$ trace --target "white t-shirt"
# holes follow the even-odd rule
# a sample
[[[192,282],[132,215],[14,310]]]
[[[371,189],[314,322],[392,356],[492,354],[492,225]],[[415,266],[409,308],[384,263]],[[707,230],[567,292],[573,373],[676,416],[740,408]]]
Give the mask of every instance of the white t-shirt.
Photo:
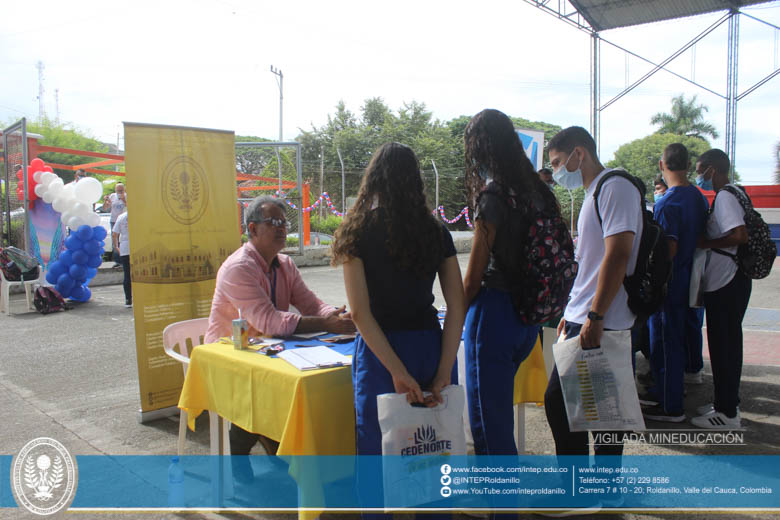
[[[119,216],[111,232],[119,234],[119,252],[120,256],[127,256],[130,254],[129,243],[129,233],[128,228],[127,213],[125,212]]]
[[[584,324],[596,293],[601,265],[605,255],[605,238],[623,232],[630,231],[635,234],[627,267],[627,275],[633,274],[635,268],[643,225],[642,211],[644,203],[640,204],[640,194],[636,187],[628,180],[620,177],[613,177],[605,182],[599,196],[599,209],[603,220],[600,225],[595,208],[593,194],[600,178],[612,169],[605,169],[593,181],[586,192],[582,208],[577,222],[578,236],[575,257],[579,264],[578,272],[564,316],[567,321],[580,324]],[[604,327],[608,329],[623,330],[631,328],[636,318],[627,305],[628,294],[622,284],[605,315]]]
[[[126,203],[115,193],[111,193],[109,196],[109,200],[111,208],[110,210],[111,214],[110,219],[111,222],[116,222],[119,216],[126,211]],[[125,197],[127,196],[125,193]]]
[[[717,193],[714,203],[714,210],[707,220],[706,231],[707,240],[721,238],[727,235],[734,229],[745,224],[744,218],[745,212],[736,197],[724,189]],[[737,265],[733,258],[712,251],[706,267],[702,284],[702,292],[713,292],[727,285],[733,278],[737,270]],[[726,248],[718,248],[733,255],[737,253],[738,245]]]

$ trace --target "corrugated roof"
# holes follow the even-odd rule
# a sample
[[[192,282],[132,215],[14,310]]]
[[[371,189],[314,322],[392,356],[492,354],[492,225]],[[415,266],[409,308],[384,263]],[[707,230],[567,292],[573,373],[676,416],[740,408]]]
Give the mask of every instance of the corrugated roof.
[[[770,0],[622,0],[569,0],[595,31],[599,31],[654,22],[720,11],[769,2]]]

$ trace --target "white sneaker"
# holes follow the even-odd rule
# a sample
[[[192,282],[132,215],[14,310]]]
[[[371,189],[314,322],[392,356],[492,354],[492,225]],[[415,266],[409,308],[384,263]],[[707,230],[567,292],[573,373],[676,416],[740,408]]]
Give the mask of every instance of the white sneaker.
[[[714,410],[714,403],[710,403],[703,405],[696,408],[696,412],[701,416],[711,414]]]
[[[703,375],[701,370],[694,373],[690,373],[686,372],[684,375],[684,384],[692,384],[696,385],[703,384]]]
[[[733,418],[729,418],[724,414],[713,409],[710,413],[691,419],[691,423],[695,426],[702,428],[709,429],[727,430],[732,429],[741,429],[741,418],[738,410],[737,415]]]

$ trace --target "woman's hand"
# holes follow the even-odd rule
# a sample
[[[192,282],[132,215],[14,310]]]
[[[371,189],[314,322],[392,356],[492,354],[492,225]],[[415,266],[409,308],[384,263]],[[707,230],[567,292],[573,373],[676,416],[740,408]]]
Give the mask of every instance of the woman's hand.
[[[424,401],[427,407],[433,407],[443,402],[443,399],[441,395],[441,390],[447,386],[449,386],[451,382],[450,373],[442,375],[437,374],[432,382],[430,390],[432,394],[426,397]]]
[[[402,393],[407,394],[407,401],[410,403],[423,403],[424,399],[422,391],[416,380],[405,370],[401,373],[396,375],[392,375],[392,380],[396,393]]]

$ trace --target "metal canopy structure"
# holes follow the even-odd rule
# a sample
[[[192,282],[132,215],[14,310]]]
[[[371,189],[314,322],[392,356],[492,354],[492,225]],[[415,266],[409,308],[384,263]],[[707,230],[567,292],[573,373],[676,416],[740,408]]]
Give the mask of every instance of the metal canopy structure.
[[[779,67],[742,92],[738,93],[739,16],[744,16],[780,31],[780,27],[740,11],[742,7],[770,2],[771,0],[538,0],[523,0],[591,36],[591,63],[590,130],[600,150],[600,113],[660,70],[662,70],[725,100],[726,104],[725,152],[731,157],[732,180],[735,166],[736,131],[737,102],[779,74]],[[612,29],[716,12],[726,11],[720,18],[668,57],[657,63],[604,38],[599,32]],[[727,77],[725,93],[719,92],[698,83],[693,79],[669,70],[666,66],[724,23],[728,23],[727,60]],[[604,104],[601,103],[600,47],[603,42],[651,65],[652,69]]]
[[[599,32],[606,30],[667,20],[733,9],[766,2],[769,0],[687,0],[683,1],[655,0],[571,0],[571,4],[582,16],[594,31]]]

